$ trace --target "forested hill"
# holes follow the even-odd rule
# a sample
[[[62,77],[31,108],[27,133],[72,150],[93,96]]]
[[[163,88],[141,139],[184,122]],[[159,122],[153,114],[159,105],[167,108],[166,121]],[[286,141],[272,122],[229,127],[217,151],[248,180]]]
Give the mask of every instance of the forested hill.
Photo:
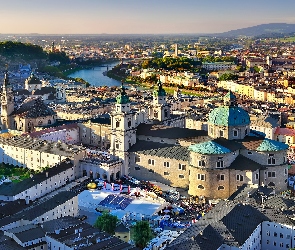
[[[246,28],[239,29],[217,34],[214,35],[219,36],[226,37],[247,36],[251,36],[251,37],[264,35],[273,34],[273,35],[278,34],[287,34],[294,33],[295,31],[295,24],[279,23],[271,23],[267,24],[263,24]]]
[[[0,42],[0,55],[6,57],[19,57],[25,59],[42,59],[47,57],[47,55],[40,46],[27,43],[16,42],[8,41],[3,41],[5,42]]]

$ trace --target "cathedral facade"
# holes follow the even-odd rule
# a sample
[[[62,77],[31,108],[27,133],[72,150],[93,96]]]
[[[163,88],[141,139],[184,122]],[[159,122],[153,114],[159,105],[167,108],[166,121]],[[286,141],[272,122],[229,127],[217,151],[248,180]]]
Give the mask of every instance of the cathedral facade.
[[[208,122],[208,131],[166,126],[164,122],[170,119],[170,107],[167,103],[165,92],[160,82],[159,87],[153,94],[153,102],[150,106],[147,120],[140,123],[136,122],[136,112],[130,109],[130,101],[123,87],[121,93],[117,98],[116,110],[111,114],[111,153],[120,157],[123,162],[121,174],[131,175],[140,180],[158,181],[171,186],[187,189],[189,194],[195,196],[204,196],[211,199],[226,199],[243,184],[262,185],[270,186],[276,191],[282,191],[287,189],[288,166],[286,157],[288,148],[286,144],[265,138],[263,134],[256,131],[250,130],[250,121],[249,114],[243,109],[237,105],[235,95],[230,91],[224,98],[224,104],[210,112]]]

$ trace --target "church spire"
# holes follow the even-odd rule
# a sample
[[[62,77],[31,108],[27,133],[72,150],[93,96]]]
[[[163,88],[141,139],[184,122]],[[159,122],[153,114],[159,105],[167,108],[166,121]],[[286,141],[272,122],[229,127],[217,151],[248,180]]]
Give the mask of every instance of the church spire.
[[[161,83],[160,78],[157,83],[158,87],[158,88],[159,89],[154,91],[154,95],[155,97],[160,96],[166,96],[166,93],[164,89],[163,90],[162,81]]]
[[[236,96],[231,92],[233,91],[229,91],[224,97],[224,105],[227,106],[236,106]]]

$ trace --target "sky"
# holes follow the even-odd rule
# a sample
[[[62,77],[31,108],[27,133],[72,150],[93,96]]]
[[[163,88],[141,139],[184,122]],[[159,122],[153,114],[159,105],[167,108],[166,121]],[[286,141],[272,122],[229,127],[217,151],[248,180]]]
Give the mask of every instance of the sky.
[[[268,23],[295,23],[295,17],[294,13],[295,5],[295,0],[203,0],[86,0],[4,0],[0,0],[0,33],[5,34],[26,34],[30,33],[51,34],[99,34],[103,33],[112,34],[164,34],[187,33],[216,33]]]

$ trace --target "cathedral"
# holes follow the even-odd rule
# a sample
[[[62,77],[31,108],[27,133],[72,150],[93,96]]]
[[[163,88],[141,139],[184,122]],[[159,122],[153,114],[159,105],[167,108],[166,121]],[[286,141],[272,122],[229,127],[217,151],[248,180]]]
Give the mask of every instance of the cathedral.
[[[41,97],[30,97],[26,98],[20,106],[16,108],[12,87],[9,81],[7,72],[6,71],[2,88],[1,103],[1,118],[2,130],[10,129],[13,130],[18,130],[24,132],[30,132],[34,131],[36,126],[41,126],[54,124],[56,120],[56,115],[43,101]]]
[[[123,163],[121,175],[130,175],[140,180],[158,181],[171,186],[187,189],[189,194],[195,196],[204,196],[211,199],[226,199],[244,184],[268,186],[279,192],[287,189],[288,168],[287,159],[287,144],[268,139],[261,133],[250,129],[250,120],[249,115],[245,110],[238,106],[235,95],[231,92],[224,96],[224,104],[210,112],[208,122],[208,131],[176,127],[166,126],[164,121],[171,120],[170,107],[167,103],[165,91],[159,81],[158,89],[154,91],[152,104],[148,108],[148,117],[140,120],[138,113],[130,108],[130,102],[123,86],[121,93],[117,98],[115,110],[111,115],[111,153],[119,157]]]

